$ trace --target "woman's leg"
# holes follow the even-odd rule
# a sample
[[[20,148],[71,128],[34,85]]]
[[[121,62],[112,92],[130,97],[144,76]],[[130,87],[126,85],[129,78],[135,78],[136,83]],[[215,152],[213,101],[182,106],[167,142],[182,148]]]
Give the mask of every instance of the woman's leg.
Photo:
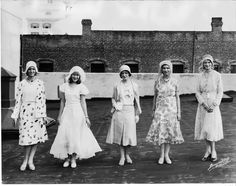
[[[163,164],[164,162],[164,156],[165,148],[165,144],[163,144],[165,143],[161,144],[160,149],[161,151],[160,156],[158,162],[159,164]]]
[[[30,151],[31,150],[31,146],[26,146],[24,147],[25,151],[25,154],[23,162],[20,168],[21,171],[24,171],[26,168],[28,163]]]
[[[172,163],[169,157],[170,145],[171,144],[167,143],[165,145],[165,154],[164,152],[165,159],[167,164],[171,164]]]
[[[124,165],[125,161],[125,150],[124,146],[120,145],[120,158],[119,165],[122,166]]]
[[[28,163],[29,167],[31,170],[35,170],[35,165],[34,167],[33,159],[37,149],[37,144],[33,145],[30,146],[30,151]]]
[[[206,139],[205,141],[206,145],[205,153],[203,159],[202,157],[202,161],[204,161],[208,160],[211,154],[211,142],[210,141]]]
[[[130,150],[130,146],[125,146],[124,148],[125,152],[125,156],[127,163],[132,164],[133,163],[132,160],[129,155],[130,153],[129,148]]]
[[[217,155],[215,147],[215,141],[212,141],[210,142],[211,146],[211,153],[212,155],[211,160],[214,161],[212,162],[217,161]]]

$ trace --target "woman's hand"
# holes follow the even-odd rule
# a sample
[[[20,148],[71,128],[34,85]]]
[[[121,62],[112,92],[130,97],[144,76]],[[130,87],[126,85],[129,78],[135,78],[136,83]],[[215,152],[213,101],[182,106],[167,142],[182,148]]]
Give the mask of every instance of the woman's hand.
[[[17,125],[17,118],[12,118],[13,122],[13,127],[16,127]]]
[[[139,116],[137,114],[135,117],[135,123],[138,123],[139,121]]]
[[[86,117],[86,123],[89,128],[90,128],[91,124],[91,123],[88,117]]]
[[[61,119],[61,117],[58,117],[57,120],[58,125],[60,125]]]
[[[181,119],[181,115],[179,111],[177,114],[177,120],[180,121]]]

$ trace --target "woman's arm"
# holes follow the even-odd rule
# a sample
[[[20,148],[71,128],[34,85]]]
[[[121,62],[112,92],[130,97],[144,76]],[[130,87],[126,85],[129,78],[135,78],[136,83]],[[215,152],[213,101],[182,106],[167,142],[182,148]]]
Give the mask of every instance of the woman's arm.
[[[181,107],[180,103],[179,90],[177,85],[176,84],[176,89],[175,93],[176,97],[177,111],[177,119],[180,120],[181,120]]]
[[[158,94],[158,90],[156,88],[157,80],[154,84],[154,93],[153,104],[152,111],[155,112],[156,106],[156,99]]]
[[[87,106],[86,102],[85,95],[81,94],[80,96],[81,106],[85,116],[87,125],[90,127],[91,125],[88,115],[87,110]]]
[[[60,106],[59,113],[57,119],[57,120],[60,125],[61,116],[63,112],[65,105],[65,94],[63,92],[59,92],[60,97],[59,95],[60,99]]]
[[[22,92],[23,94],[22,89],[22,83],[20,82],[17,88],[16,93],[16,100],[14,109],[12,114],[11,117],[14,121],[14,126],[16,125],[17,119],[18,119],[21,106],[22,102],[21,97],[22,99]]]

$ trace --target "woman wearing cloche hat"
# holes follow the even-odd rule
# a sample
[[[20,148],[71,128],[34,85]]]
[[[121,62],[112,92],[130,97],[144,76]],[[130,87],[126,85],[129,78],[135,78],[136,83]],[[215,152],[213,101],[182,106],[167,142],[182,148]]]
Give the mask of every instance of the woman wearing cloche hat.
[[[217,155],[215,145],[215,143],[223,138],[223,131],[221,114],[219,106],[223,95],[223,89],[221,77],[220,73],[219,73],[214,70],[214,66],[213,57],[207,53],[200,62],[200,68],[202,71],[198,78],[196,90],[196,97],[198,101],[198,106],[195,123],[195,140],[205,140],[206,146],[205,153],[201,161],[207,161],[209,160],[214,162],[217,161]]]
[[[113,89],[112,104],[113,107],[111,112],[113,113],[110,127],[109,128],[106,140],[107,143],[112,144],[114,143],[120,145],[120,158],[119,165],[122,166],[127,162],[128,164],[132,164],[132,160],[129,154],[129,150],[130,146],[137,146],[136,128],[136,124],[139,120],[139,116],[141,113],[141,109],[139,99],[138,85],[131,79],[131,71],[128,65],[122,65],[119,70],[119,73],[121,80]]]
[[[101,149],[89,127],[91,124],[88,116],[85,96],[90,92],[83,83],[86,77],[83,69],[78,66],[74,66],[70,71],[66,79],[66,83],[64,83],[59,87],[60,103],[61,101],[58,117],[58,121],[59,125],[58,129],[57,134],[51,148],[50,153],[56,158],[64,160],[63,167],[68,167],[69,165],[73,168],[77,168],[76,159],[87,159],[91,157],[95,156],[95,153],[101,151]]]
[[[44,119],[46,116],[46,100],[44,84],[41,80],[36,77],[38,70],[36,63],[34,61],[30,61],[26,63],[25,75],[26,73],[26,78],[20,82],[17,88],[16,93],[16,103],[13,112],[11,116],[14,120],[14,124],[16,124],[18,117],[20,118],[19,123],[19,145],[24,146],[25,148],[25,156],[22,164],[20,168],[21,171],[25,171],[28,164],[29,170],[35,170],[35,166],[33,160],[37,147],[38,142],[45,142],[48,138],[46,127],[44,124]]]

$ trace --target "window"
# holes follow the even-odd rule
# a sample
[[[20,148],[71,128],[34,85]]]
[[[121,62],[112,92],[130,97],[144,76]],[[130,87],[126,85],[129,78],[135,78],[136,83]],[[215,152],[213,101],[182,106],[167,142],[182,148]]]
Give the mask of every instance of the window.
[[[125,65],[129,66],[131,70],[131,73],[138,73],[139,71],[139,67],[138,63],[134,62],[129,62],[131,63],[125,63]]]
[[[53,62],[52,61],[44,60],[40,60],[39,63],[39,72],[53,72]]]
[[[39,28],[39,24],[37,23],[31,23],[31,28]]]
[[[44,23],[43,26],[44,29],[50,29],[51,28],[51,24],[49,23]]]
[[[236,73],[236,63],[232,64],[231,65],[231,73]]]
[[[220,71],[220,67],[219,63],[215,62],[214,63],[214,71],[215,69],[218,73]]]
[[[184,73],[184,65],[182,64],[173,64],[173,73]]]
[[[173,70],[172,68],[173,73],[184,73],[184,65],[185,63],[181,61],[177,60],[172,60],[171,63],[172,61],[172,66]]]
[[[103,62],[92,62],[91,65],[91,72],[93,72],[100,73],[105,72],[105,66]]]

